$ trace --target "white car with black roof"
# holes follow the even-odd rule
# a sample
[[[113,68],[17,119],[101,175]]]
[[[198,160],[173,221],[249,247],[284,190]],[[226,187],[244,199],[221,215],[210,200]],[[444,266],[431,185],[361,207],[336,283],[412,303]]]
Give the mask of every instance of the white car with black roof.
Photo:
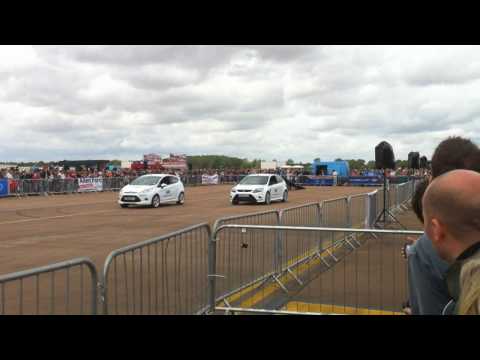
[[[176,203],[183,206],[185,199],[185,192],[183,184],[178,176],[167,174],[149,174],[138,177],[129,184],[122,188],[119,194],[118,204],[122,207],[127,207],[131,205],[142,206],[149,206],[157,208],[164,203]]]
[[[231,189],[230,196],[230,200],[233,205],[237,205],[241,202],[249,202],[269,204],[273,201],[279,201],[286,202],[288,199],[288,191],[287,184],[281,176],[274,174],[252,174],[245,177],[235,186]]]

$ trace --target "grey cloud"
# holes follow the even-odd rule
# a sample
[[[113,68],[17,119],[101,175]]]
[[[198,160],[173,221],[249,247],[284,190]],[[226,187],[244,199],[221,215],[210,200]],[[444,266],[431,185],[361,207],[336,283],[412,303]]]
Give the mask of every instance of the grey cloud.
[[[309,161],[318,156],[325,159],[338,157],[371,158],[375,143],[385,139],[395,144],[397,158],[416,148],[428,155],[442,138],[458,131],[478,141],[480,124],[480,47],[459,48],[314,46],[37,46],[38,63],[20,67],[0,65],[0,123],[5,131],[0,137],[0,160],[102,157],[139,158],[143,152],[223,153],[228,155]]]

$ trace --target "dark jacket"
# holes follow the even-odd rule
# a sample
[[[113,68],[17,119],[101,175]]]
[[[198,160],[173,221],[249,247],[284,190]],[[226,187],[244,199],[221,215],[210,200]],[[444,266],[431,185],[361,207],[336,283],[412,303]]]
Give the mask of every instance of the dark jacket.
[[[410,299],[409,300],[413,315],[441,315],[447,305],[452,299],[449,293],[446,281],[446,275],[449,268],[449,264],[440,258],[434,248],[429,238],[424,234],[410,247],[408,257],[408,270]]]
[[[455,315],[459,313],[459,301],[462,289],[461,286],[461,278],[462,268],[471,260],[480,258],[480,242],[477,243],[465,250],[457,259],[454,264],[452,264],[448,270],[446,279],[449,293],[451,297],[455,300],[456,304],[454,311]]]

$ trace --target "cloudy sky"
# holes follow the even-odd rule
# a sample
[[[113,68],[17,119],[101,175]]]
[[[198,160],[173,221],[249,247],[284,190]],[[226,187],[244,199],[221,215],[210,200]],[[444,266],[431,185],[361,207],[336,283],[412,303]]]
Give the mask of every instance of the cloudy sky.
[[[249,158],[309,161],[317,157],[327,161],[338,157],[374,159],[374,146],[384,140],[391,142],[397,159],[406,159],[409,151],[418,151],[429,158],[438,142],[450,135],[462,135],[480,143],[480,46],[252,46],[0,46],[0,161],[28,161],[97,158],[138,159],[145,153],[221,154]]]

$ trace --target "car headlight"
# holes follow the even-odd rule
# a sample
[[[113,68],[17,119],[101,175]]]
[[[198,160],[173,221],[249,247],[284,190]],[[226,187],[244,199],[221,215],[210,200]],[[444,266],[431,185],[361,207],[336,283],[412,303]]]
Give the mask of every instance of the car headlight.
[[[262,192],[265,190],[262,188],[257,188],[253,190],[253,193],[257,193]]]
[[[140,194],[145,194],[150,193],[153,189],[154,188],[151,188],[144,190],[139,193]]]
[[[236,190],[236,187],[235,187],[231,189],[231,192],[236,192],[237,188]]]

